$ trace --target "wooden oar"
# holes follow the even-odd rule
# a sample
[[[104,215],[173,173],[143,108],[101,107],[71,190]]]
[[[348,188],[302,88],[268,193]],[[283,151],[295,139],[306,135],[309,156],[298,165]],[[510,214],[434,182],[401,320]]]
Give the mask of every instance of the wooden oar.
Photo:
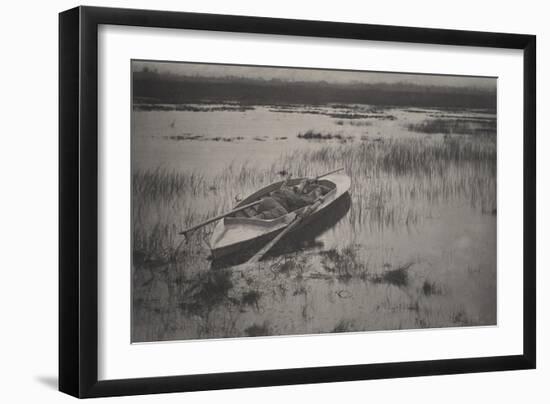
[[[312,205],[310,205],[306,208],[302,214],[297,215],[293,222],[292,222],[280,233],[253,256],[247,263],[256,263],[260,261],[283,237],[295,228],[306,218],[320,206],[326,196],[327,195],[319,197]]]
[[[339,168],[325,173],[324,173],[312,178],[315,181],[319,179],[334,173],[344,170],[343,166]],[[291,175],[289,174],[287,178],[283,182],[280,186],[281,187],[283,187],[290,179]]]
[[[320,179],[321,178],[329,175],[343,170],[345,168],[341,167],[339,168],[320,175],[314,178],[316,180]]]
[[[180,235],[184,235],[206,225],[230,215],[250,207],[257,205],[262,202],[263,198],[259,200],[255,201],[237,208],[225,213],[214,217],[205,221],[180,232],[179,233]]]

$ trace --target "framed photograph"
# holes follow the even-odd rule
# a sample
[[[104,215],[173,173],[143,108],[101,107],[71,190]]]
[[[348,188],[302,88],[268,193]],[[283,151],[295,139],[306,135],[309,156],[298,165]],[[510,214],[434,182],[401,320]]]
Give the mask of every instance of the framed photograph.
[[[79,7],[59,14],[60,150],[59,389],[78,398],[418,376],[536,368],[535,99],[536,39],[527,35],[172,12]]]

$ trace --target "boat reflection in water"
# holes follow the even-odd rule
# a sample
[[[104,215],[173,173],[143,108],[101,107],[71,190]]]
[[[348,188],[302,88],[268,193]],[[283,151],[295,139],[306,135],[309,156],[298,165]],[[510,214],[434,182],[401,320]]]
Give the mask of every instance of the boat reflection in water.
[[[299,251],[305,251],[323,248],[323,243],[317,239],[324,233],[338,223],[347,213],[351,206],[351,199],[348,193],[345,193],[324,210],[322,215],[318,215],[306,225],[295,231],[290,233],[279,242],[265,257],[267,259]],[[265,244],[269,242],[269,239],[259,239],[252,242],[243,249],[236,253],[217,258],[212,259],[211,265],[211,269],[220,269],[245,263],[251,259]]]

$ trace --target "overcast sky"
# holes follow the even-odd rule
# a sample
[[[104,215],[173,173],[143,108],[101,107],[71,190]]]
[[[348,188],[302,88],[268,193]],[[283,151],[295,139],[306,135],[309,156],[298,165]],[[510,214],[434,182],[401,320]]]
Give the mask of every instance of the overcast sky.
[[[168,72],[181,75],[211,77],[233,76],[251,78],[259,78],[268,80],[273,78],[290,81],[324,81],[338,83],[360,82],[367,83],[398,83],[412,83],[420,85],[432,85],[466,87],[478,87],[490,89],[496,89],[496,78],[421,74],[386,73],[309,69],[265,67],[190,63],[174,62],[155,62],[133,61],[133,71],[141,71],[144,67],[161,72]]]

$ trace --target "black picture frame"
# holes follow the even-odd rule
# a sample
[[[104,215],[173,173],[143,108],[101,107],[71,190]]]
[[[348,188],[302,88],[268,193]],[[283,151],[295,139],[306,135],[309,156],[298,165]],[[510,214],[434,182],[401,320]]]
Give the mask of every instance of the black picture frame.
[[[85,7],[78,7],[59,14],[59,283],[59,390],[80,398],[299,384],[508,370],[536,368],[536,177],[536,36],[527,35],[389,26],[301,20],[158,11]],[[98,28],[100,24],[317,37],[516,49],[523,50],[524,68],[523,111],[524,173],[523,349],[523,353],[519,355],[473,358],[306,368],[98,381],[98,74]]]

